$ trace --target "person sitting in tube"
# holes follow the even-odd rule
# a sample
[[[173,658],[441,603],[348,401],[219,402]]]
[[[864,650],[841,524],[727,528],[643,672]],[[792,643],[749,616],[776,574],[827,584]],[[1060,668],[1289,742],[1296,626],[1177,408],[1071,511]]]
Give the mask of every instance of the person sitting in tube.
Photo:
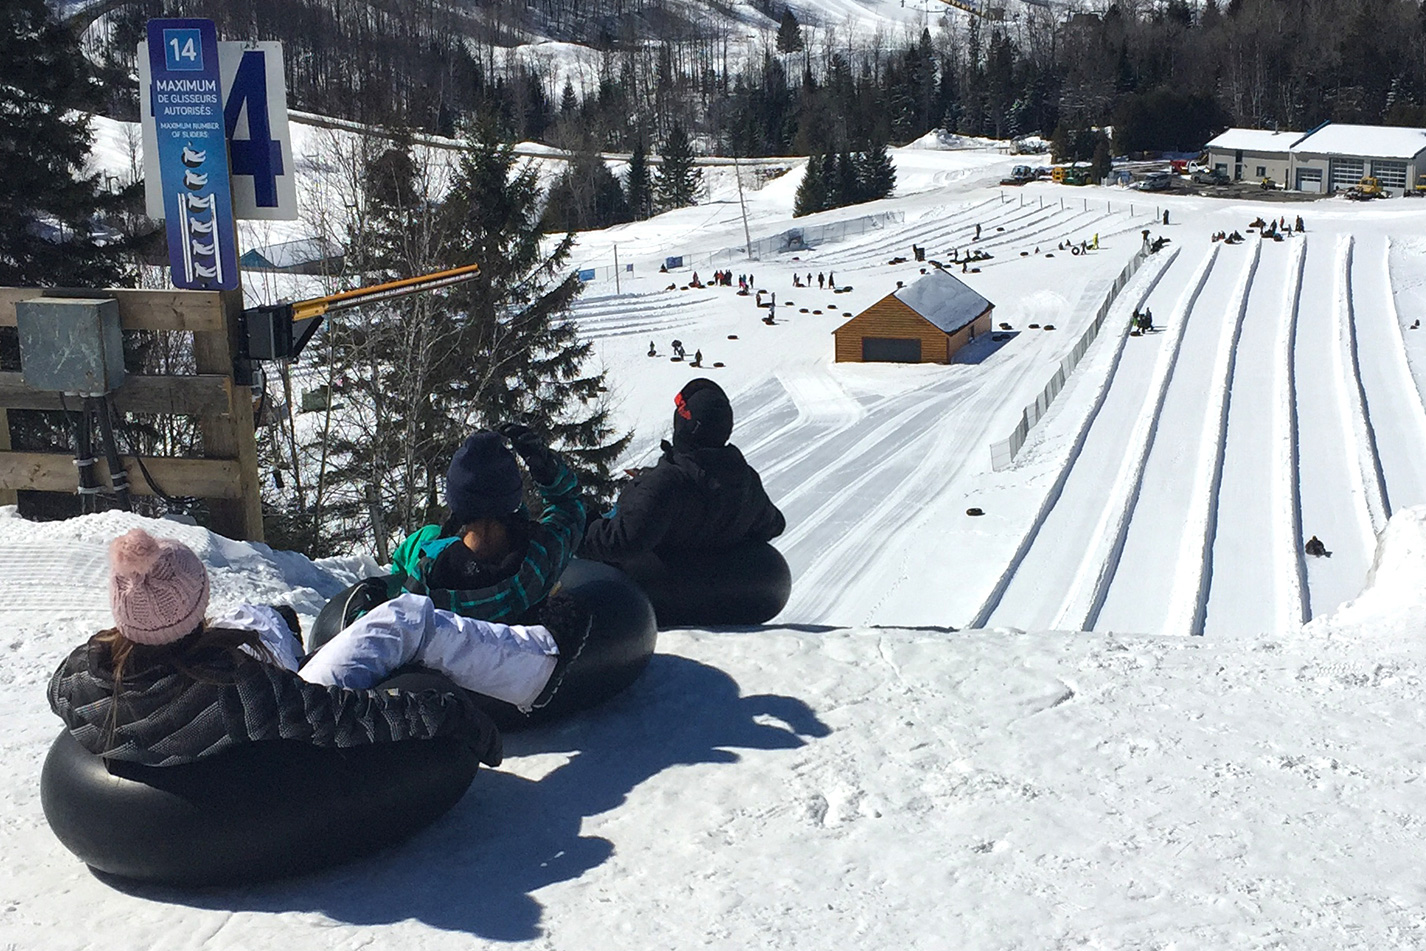
[[[767,542],[785,530],[785,517],[769,498],[758,475],[735,445],[728,443],[733,427],[733,411],[726,393],[711,379],[693,379],[676,395],[671,442],[661,442],[663,453],[655,466],[639,471],[620,493],[613,509],[602,517],[593,517],[586,527],[580,555],[617,565],[624,558],[651,553],[671,562],[683,553],[718,551],[746,542]]]
[[[579,544],[586,517],[578,481],[565,462],[525,425],[512,423],[501,426],[499,432],[479,431],[469,436],[452,458],[444,487],[449,516],[441,525],[426,525],[406,538],[392,556],[393,586],[431,597],[438,607],[469,617],[508,622],[533,620],[531,612],[551,591]],[[521,456],[545,507],[538,521],[531,518],[524,504],[524,489],[517,461],[505,441]]]
[[[308,658],[302,659],[296,614],[291,609],[242,603],[207,621],[210,587],[207,569],[196,553],[184,544],[135,528],[111,542],[109,590],[114,627],[96,633],[64,660],[48,685],[49,704],[82,747],[102,757],[161,767],[197,761],[242,744],[281,739],[334,748],[451,736],[469,745],[483,763],[496,767],[502,760],[501,740],[494,724],[461,693],[429,690],[416,693],[371,689],[399,667],[415,662],[447,675],[457,685],[529,710],[548,704],[581,649],[591,624],[589,612],[572,599],[553,596],[547,601],[547,626],[514,626],[477,620],[436,609],[429,598],[406,593],[373,609]]]

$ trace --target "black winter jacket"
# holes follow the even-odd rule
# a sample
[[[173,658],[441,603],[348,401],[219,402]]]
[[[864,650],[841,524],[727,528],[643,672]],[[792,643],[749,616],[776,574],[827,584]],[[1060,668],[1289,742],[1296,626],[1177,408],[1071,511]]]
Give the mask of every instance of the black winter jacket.
[[[767,541],[783,533],[786,519],[769,498],[758,475],[735,446],[683,449],[663,442],[664,453],[655,466],[640,473],[620,493],[613,515],[592,521],[586,530],[580,554],[592,559],[617,562],[622,558],[651,552],[666,560],[689,551],[718,551],[749,541]]]
[[[111,722],[115,709],[108,647],[90,640],[71,652],[49,683],[49,704],[84,748],[103,757],[160,767],[195,761],[244,743],[282,739],[306,742],[319,747],[353,747],[368,744],[451,736],[467,740],[488,766],[501,762],[501,741],[493,723],[461,696],[431,690],[420,692],[354,690],[310,684],[287,669],[253,659],[221,667],[211,682],[198,681],[166,665],[143,666],[131,660],[119,697],[117,723]]]

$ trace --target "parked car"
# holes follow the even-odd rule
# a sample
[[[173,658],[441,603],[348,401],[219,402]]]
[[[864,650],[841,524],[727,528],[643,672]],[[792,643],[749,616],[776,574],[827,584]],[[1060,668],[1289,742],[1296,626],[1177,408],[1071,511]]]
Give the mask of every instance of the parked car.
[[[1016,165],[1012,170],[1011,175],[1001,181],[1001,185],[1023,185],[1035,179],[1036,175],[1035,170],[1027,165]]]
[[[1166,191],[1172,187],[1173,175],[1168,172],[1153,172],[1143,179],[1135,183],[1131,187],[1137,190],[1146,191]]]
[[[1192,181],[1199,184],[1212,185],[1225,185],[1231,181],[1229,177],[1224,171],[1213,168],[1200,168],[1191,173]]]

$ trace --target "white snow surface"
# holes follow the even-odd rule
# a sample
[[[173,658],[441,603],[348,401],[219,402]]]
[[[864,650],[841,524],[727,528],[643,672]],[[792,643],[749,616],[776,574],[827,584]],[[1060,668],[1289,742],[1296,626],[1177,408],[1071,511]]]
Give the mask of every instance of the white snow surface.
[[[1426,331],[1412,328],[1426,313],[1426,206],[1414,202],[1272,204],[1058,186],[994,187],[1016,158],[993,151],[898,149],[895,198],[791,220],[798,170],[757,187],[743,169],[751,236],[882,215],[880,227],[754,263],[712,256],[745,241],[733,170],[723,168],[708,203],[581,237],[576,263],[601,269],[574,310],[607,370],[619,420],[638,434],[625,464],[653,461],[678,388],[699,372],[723,383],[738,415],[734,435],[789,518],[779,546],[794,570],[794,595],[782,615],[760,628],[666,630],[645,676],[614,701],[546,728],[507,735],[505,765],[482,772],[453,811],[402,846],[323,873],[254,887],[189,890],[125,885],[94,876],[49,833],[39,801],[39,768],[59,725],[43,699],[47,679],[66,653],[107,622],[105,544],[135,523],[191,543],[211,569],[215,609],[240,600],[292,603],[309,623],[326,598],[378,567],[365,552],[321,561],[117,512],[37,526],[0,509],[0,595],[9,659],[0,671],[5,776],[0,783],[0,948],[489,948],[1366,949],[1426,947],[1423,681],[1426,677]],[[833,364],[831,329],[932,265],[908,261],[912,242],[944,262],[953,248],[993,254],[964,279],[1012,329],[999,341],[983,337],[949,366]],[[1006,437],[1079,339],[1146,230],[1172,240],[1124,286],[1097,336],[1009,469],[992,471],[989,444]],[[684,289],[723,265],[778,293],[776,326],[734,288]],[[1309,230],[1282,242],[1260,241],[1249,220],[1302,213]],[[704,353],[702,371],[668,359],[672,337]],[[1147,306],[1158,330],[1129,337],[1129,313]],[[1101,251],[1075,256],[1057,246],[1099,235]],[[1305,557],[1301,541],[1315,533],[1333,556]],[[658,274],[664,256],[683,253],[693,266]],[[1209,242],[1223,229],[1250,235],[1245,246]],[[843,292],[815,289],[825,271]]]

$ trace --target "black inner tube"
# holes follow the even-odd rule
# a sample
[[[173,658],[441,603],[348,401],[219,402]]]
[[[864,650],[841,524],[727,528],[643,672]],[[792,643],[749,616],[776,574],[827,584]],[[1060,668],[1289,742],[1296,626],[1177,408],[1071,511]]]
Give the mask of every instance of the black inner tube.
[[[403,840],[437,819],[460,800],[476,775],[478,755],[461,741],[446,738],[385,743],[347,749],[324,749],[291,740],[249,744],[191,764],[153,767],[102,758],[87,751],[65,730],[52,746],[41,773],[41,804],[53,832],[68,849],[93,868],[122,878],[184,886],[257,882],[307,872],[361,856]]]

